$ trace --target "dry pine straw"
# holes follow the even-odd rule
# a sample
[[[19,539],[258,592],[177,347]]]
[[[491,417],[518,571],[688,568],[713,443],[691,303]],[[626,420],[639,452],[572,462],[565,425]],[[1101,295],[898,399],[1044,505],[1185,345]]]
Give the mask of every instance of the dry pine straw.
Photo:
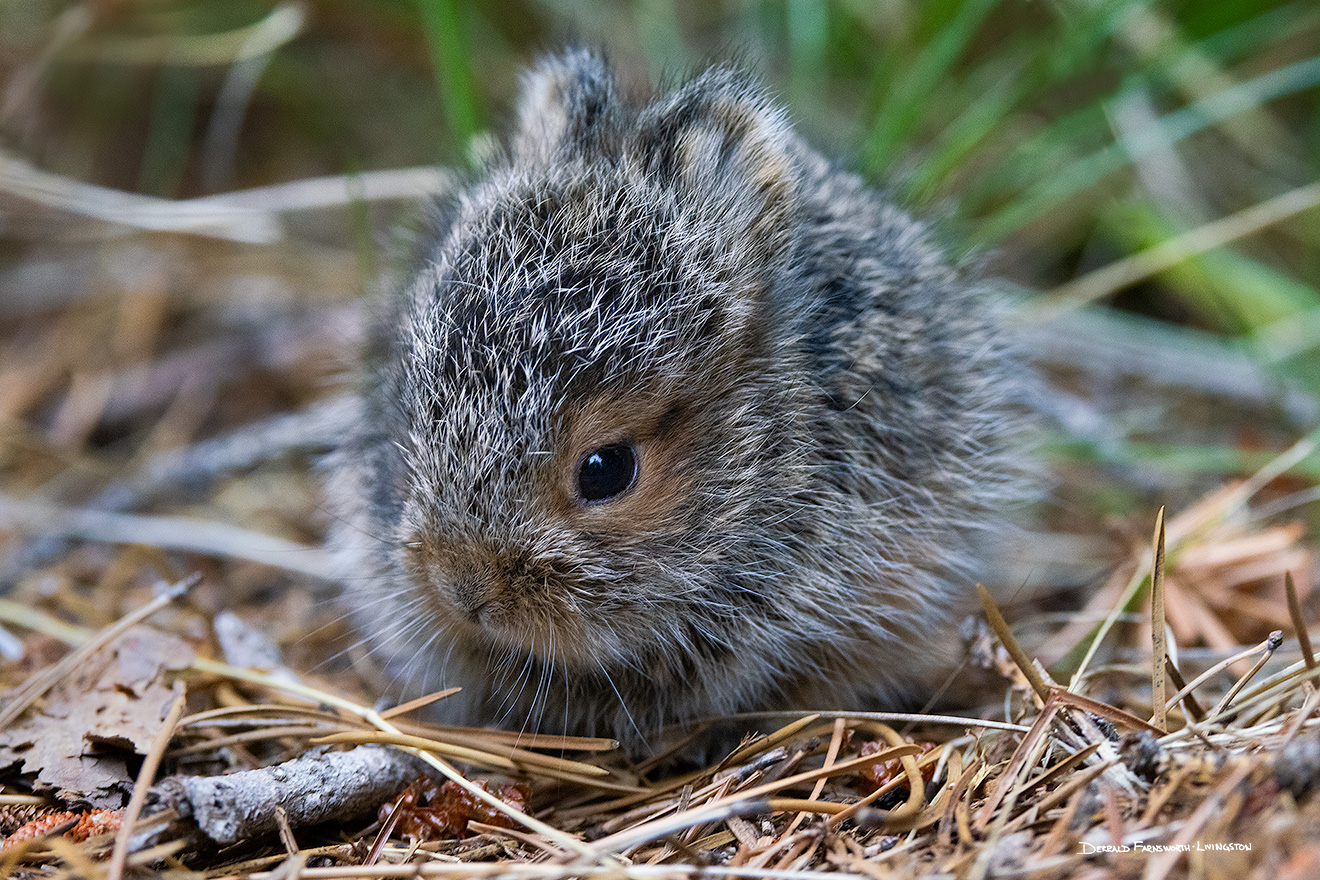
[[[1166,641],[1167,585],[1181,581],[1185,595],[1198,595],[1177,559],[1204,565],[1205,548],[1236,546],[1239,554],[1221,554],[1213,575],[1231,583],[1234,566],[1258,569],[1278,527],[1254,522],[1244,503],[1271,475],[1225,489],[1165,522],[1161,511],[1153,546],[1136,551],[1100,594],[1112,612],[1100,628],[1091,622],[1071,647],[1084,658],[1070,683],[1057,683],[1019,646],[992,599],[982,594],[992,631],[981,640],[981,661],[1004,676],[1008,721],[880,714],[792,719],[700,772],[658,779],[626,763],[602,741],[518,738],[491,731],[441,729],[410,720],[422,700],[380,714],[345,696],[338,685],[320,688],[198,657],[177,682],[192,712],[179,699],[143,763],[123,829],[80,842],[54,833],[6,848],[0,868],[15,875],[117,877],[144,865],[168,873],[201,870],[208,876],[306,877],[485,876],[544,878],[603,876],[643,878],[689,874],[814,878],[843,875],[984,877],[991,876],[1306,876],[1320,854],[1320,817],[1309,791],[1320,772],[1320,671],[1304,639],[1299,660],[1262,674],[1266,660],[1285,653],[1278,632],[1194,676],[1174,662],[1178,640]],[[434,771],[471,788],[467,778],[518,777],[531,783],[530,816],[472,787],[507,818],[508,829],[477,823],[468,839],[422,842],[390,838],[368,819],[319,835],[282,820],[280,839],[206,853],[176,835],[130,838],[156,764],[194,766],[213,758],[266,766],[324,744],[387,743],[422,755]],[[50,633],[84,645],[10,693],[6,715],[14,718],[102,644],[145,616],[141,612],[96,634],[50,623]],[[1095,667],[1099,640],[1112,639],[1132,598],[1152,595],[1146,635],[1145,688],[1139,665]],[[1303,634],[1296,589],[1287,577],[1285,613]],[[156,612],[186,590],[186,583],[153,605]],[[46,618],[28,613],[24,625],[41,629]],[[1152,707],[1150,694],[1165,692],[1165,705]],[[1156,666],[1152,647],[1168,659]]]

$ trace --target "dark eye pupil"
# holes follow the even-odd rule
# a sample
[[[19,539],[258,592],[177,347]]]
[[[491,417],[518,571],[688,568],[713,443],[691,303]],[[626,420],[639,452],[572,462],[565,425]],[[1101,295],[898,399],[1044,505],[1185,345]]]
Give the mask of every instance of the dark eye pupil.
[[[581,461],[578,471],[578,489],[583,500],[590,502],[608,499],[623,493],[634,484],[637,469],[635,452],[631,444],[614,444],[592,451]]]

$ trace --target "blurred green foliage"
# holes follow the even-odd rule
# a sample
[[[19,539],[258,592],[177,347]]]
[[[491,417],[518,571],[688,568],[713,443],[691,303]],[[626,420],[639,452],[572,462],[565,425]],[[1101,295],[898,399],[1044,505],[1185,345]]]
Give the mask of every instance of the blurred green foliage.
[[[0,1],[0,63],[10,84],[0,126],[8,148],[71,177],[162,196],[182,197],[314,175],[440,162],[461,167],[508,115],[521,69],[540,52],[573,41],[606,47],[629,78],[669,80],[710,61],[730,58],[755,72],[785,101],[809,138],[925,213],[943,217],[950,237],[996,253],[994,270],[1027,287],[1047,289],[1320,178],[1320,5],[1310,0],[1226,0],[1158,3],[1141,0],[406,0],[313,0],[279,5],[248,0]],[[1320,394],[1320,334],[1297,331],[1320,326],[1320,210],[1284,216],[1238,239],[1113,292],[1123,307],[1217,334],[1278,375]],[[1233,468],[1243,460],[1221,446],[1200,458],[1205,469]],[[1197,448],[1140,453],[1196,465]]]

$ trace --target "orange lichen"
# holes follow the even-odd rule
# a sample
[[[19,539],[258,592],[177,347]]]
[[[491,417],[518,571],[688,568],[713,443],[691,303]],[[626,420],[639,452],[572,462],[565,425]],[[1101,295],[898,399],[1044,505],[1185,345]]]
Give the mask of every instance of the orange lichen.
[[[71,826],[62,832],[62,836],[74,842],[82,842],[97,835],[114,833],[119,830],[122,811],[99,809],[84,813],[65,811],[52,811],[29,820],[6,837],[0,848],[1,853],[24,841],[45,836],[55,829],[73,822]]]

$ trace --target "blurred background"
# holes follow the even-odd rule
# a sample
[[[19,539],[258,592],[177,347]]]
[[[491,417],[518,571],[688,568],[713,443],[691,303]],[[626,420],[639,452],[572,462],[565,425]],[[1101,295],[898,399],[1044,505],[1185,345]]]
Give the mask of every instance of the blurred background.
[[[633,83],[671,82],[711,61],[732,59],[762,79],[812,142],[930,221],[956,258],[979,263],[1021,307],[1015,313],[1052,382],[1044,460],[1058,482],[1046,516],[1053,530],[1094,533],[1117,517],[1146,525],[1158,504],[1186,505],[1228,480],[1254,473],[1313,432],[1320,416],[1320,6],[1310,0],[1227,0],[1155,3],[1132,0],[489,0],[311,0],[281,4],[241,0],[0,0],[0,474],[5,494],[76,506],[174,448],[304,407],[340,388],[360,333],[362,302],[402,252],[428,197],[480,162],[508,120],[522,69],[541,52],[572,42],[604,47]],[[308,468],[265,468],[204,498],[170,506],[314,545],[324,525]],[[1298,447],[1286,475],[1268,480],[1270,512],[1314,521],[1320,458]],[[1229,644],[1236,593],[1209,602],[1224,625],[1191,636]],[[272,587],[265,568],[228,573],[230,598]],[[1278,559],[1235,580],[1305,568],[1310,556]],[[105,558],[63,576],[104,581]],[[26,569],[10,564],[9,579],[23,582]]]

